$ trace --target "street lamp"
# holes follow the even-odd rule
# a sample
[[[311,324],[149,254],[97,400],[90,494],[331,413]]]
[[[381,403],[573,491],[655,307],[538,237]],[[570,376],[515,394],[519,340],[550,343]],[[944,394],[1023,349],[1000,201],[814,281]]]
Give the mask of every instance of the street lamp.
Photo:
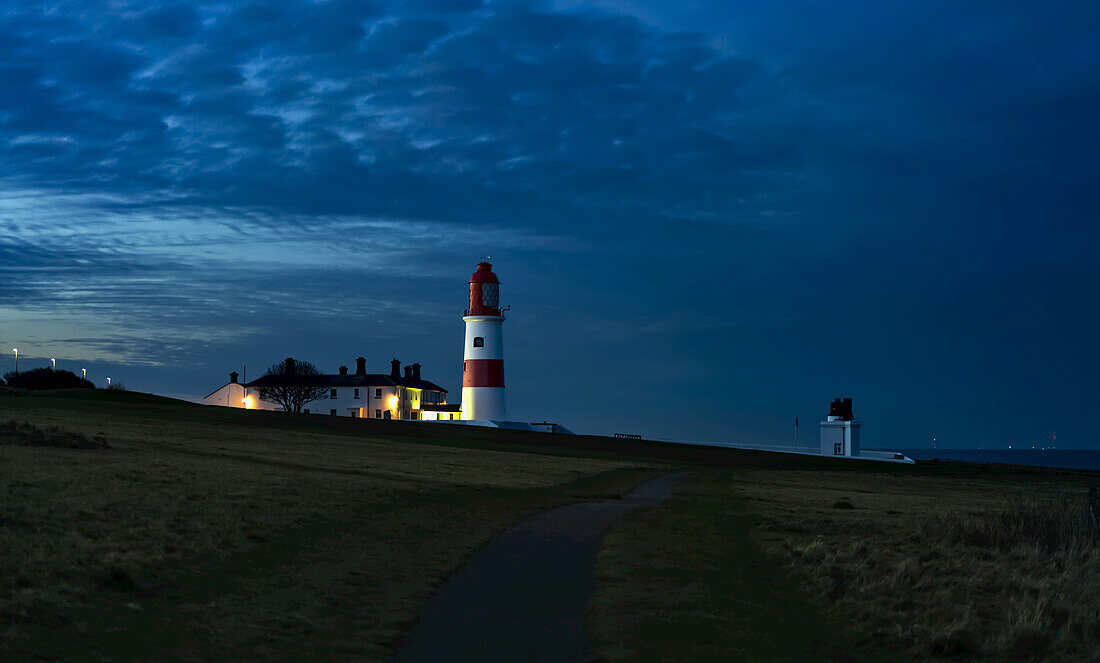
[[[86,381],[86,368],[82,368],[82,379],[85,379]]]
[[[111,378],[109,377],[106,378],[108,388],[110,388],[111,382]]]
[[[55,358],[51,358],[51,370],[55,370],[56,366],[56,360]]]
[[[12,350],[15,354],[15,373],[19,374],[18,373],[18,350],[17,348],[13,348]]]

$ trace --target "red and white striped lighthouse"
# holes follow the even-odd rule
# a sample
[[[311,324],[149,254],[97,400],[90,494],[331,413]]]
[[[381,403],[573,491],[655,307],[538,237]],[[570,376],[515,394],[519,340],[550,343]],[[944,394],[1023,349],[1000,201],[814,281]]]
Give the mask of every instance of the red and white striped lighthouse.
[[[465,335],[462,401],[462,420],[505,420],[505,409],[502,326],[504,319],[500,305],[499,282],[489,262],[480,262],[469,283],[469,307],[464,318],[466,330]]]

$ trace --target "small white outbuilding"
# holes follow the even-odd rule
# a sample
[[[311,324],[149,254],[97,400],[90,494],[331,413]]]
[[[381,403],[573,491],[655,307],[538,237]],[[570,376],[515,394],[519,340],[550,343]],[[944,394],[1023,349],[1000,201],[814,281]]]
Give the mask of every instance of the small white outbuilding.
[[[860,423],[854,420],[851,398],[835,398],[830,405],[830,410],[826,420],[820,423],[820,454],[828,456],[860,457]]]

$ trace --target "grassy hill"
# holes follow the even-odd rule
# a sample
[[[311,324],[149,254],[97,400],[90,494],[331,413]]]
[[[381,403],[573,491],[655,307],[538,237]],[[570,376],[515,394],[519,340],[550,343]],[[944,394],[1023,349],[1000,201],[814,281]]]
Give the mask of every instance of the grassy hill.
[[[107,448],[54,448],[45,442],[0,445],[0,625],[0,658],[112,658],[221,660],[232,658],[328,659],[344,655],[383,660],[434,585],[495,532],[528,512],[581,498],[618,494],[646,476],[642,463],[460,447],[472,434],[463,429],[204,407],[145,395],[96,391],[0,397],[0,420],[32,425],[49,438],[52,428],[106,441]]]
[[[618,495],[656,473],[688,467],[697,478],[671,502],[613,527],[597,559],[598,589],[588,611],[589,632],[602,657],[612,660],[728,660],[731,652],[771,660],[804,655],[829,638],[836,659],[855,651],[924,659],[968,655],[1005,656],[1022,650],[1079,661],[1100,639],[1096,548],[1086,540],[1073,551],[1045,551],[1028,542],[1009,546],[967,535],[970,520],[1002,513],[1006,498],[1029,494],[1076,495],[1090,475],[958,465],[910,467],[743,451],[392,421],[364,420],[207,407],[132,392],[74,391],[0,396],[0,657],[4,660],[387,660],[435,586],[495,534],[529,512],[574,501]],[[817,630],[789,626],[812,622]]]

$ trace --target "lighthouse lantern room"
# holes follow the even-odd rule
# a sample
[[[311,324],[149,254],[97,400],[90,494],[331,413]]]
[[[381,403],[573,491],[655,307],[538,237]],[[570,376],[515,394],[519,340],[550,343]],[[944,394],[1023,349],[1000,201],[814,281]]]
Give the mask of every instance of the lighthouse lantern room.
[[[462,399],[462,420],[505,420],[504,378],[502,326],[504,319],[500,305],[499,288],[500,283],[489,262],[480,262],[469,282],[469,306],[463,319],[466,327],[465,336]]]

